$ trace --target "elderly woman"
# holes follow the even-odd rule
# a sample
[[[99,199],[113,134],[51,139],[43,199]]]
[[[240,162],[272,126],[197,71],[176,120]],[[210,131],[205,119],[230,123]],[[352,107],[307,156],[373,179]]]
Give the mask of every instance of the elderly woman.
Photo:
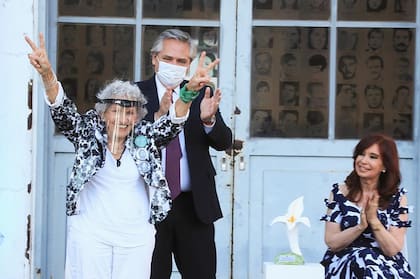
[[[196,72],[187,85],[180,92],[180,97],[171,108],[168,116],[163,116],[153,123],[142,120],[147,111],[144,107],[146,100],[136,85],[129,82],[114,80],[103,88],[97,95],[99,101],[92,110],[83,115],[79,114],[74,104],[65,94],[61,85],[57,80],[48,59],[44,45],[44,39],[41,33],[39,48],[28,37],[24,37],[33,50],[29,57],[30,62],[41,76],[46,92],[46,101],[50,108],[52,117],[57,127],[74,145],[76,157],[67,189],[67,225],[66,278],[99,278],[104,279],[149,278],[155,231],[153,224],[162,221],[167,215],[171,207],[170,191],[162,169],[159,149],[164,147],[181,131],[184,122],[187,118],[191,102],[197,95],[197,91],[210,79],[208,72],[216,65],[217,61],[204,68],[204,56],[200,57],[200,61]],[[207,106],[220,101],[221,91],[217,89],[211,98],[207,91],[203,101]]]
[[[328,213],[320,219],[326,221],[325,232],[325,241],[328,248],[321,262],[325,267],[325,278],[338,278],[342,279],[363,278],[415,278],[406,259],[401,252],[403,248],[407,227],[411,227],[411,223],[408,219],[408,212],[406,190],[399,186],[401,178],[400,173],[397,148],[393,139],[381,134],[372,134],[361,139],[355,148],[353,155],[353,165],[354,169],[347,177],[342,185],[334,184],[329,200],[325,199]]]

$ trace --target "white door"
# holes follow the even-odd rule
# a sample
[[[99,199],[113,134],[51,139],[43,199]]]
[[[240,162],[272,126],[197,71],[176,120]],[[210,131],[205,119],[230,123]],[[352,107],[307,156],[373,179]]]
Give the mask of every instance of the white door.
[[[414,108],[418,108],[418,98],[414,96],[414,79],[409,83],[402,72],[395,73],[398,64],[391,64],[403,58],[391,43],[396,41],[394,34],[395,27],[401,27],[400,14],[387,10],[378,14],[387,24],[377,23],[361,4],[352,8],[343,6],[344,1],[299,1],[295,6],[282,6],[281,1],[256,1],[246,0],[238,2],[237,27],[236,84],[235,105],[241,113],[235,115],[235,138],[243,142],[242,152],[237,157],[234,166],[233,227],[233,278],[263,278],[263,262],[272,262],[279,253],[290,252],[285,224],[269,225],[274,217],[285,214],[291,201],[299,197],[304,196],[304,215],[310,219],[311,227],[299,226],[299,242],[305,261],[319,263],[326,248],[323,239],[324,223],[319,220],[326,210],[323,199],[328,197],[333,183],[342,183],[352,169],[352,153],[358,138],[368,132],[370,115],[379,115],[382,122],[378,130],[396,137],[401,159],[402,185],[408,189],[410,204],[415,205],[418,197],[416,168],[418,153],[417,143],[413,141],[416,125],[411,126],[408,133],[399,133],[397,127],[401,114],[392,104],[392,97],[401,85],[409,87],[413,109],[408,113],[414,120]],[[365,90],[371,82],[384,89],[383,103],[377,107],[370,106]],[[383,79],[372,81],[374,77],[365,61],[373,55],[381,56],[384,62]],[[371,29],[384,32],[384,46],[374,54],[366,53]],[[356,76],[344,76],[338,61],[347,55],[356,57],[358,63]],[[410,244],[418,243],[415,226],[408,230],[408,253],[413,270],[418,270],[417,252]],[[346,88],[350,83],[351,101],[341,99],[340,90]],[[415,45],[413,39],[404,54],[409,56],[414,55]],[[269,90],[259,92],[259,84],[269,85]],[[410,77],[414,76],[414,65],[407,68]],[[414,26],[406,22],[405,34]],[[355,122],[343,122],[341,116],[345,121],[355,117]],[[311,6],[324,2],[324,6],[317,7]],[[415,12],[406,12],[415,18]],[[266,120],[260,127],[261,117]],[[416,215],[412,213],[411,219],[416,220]],[[345,20],[354,20],[359,22],[349,22]]]
[[[131,4],[125,10],[123,6],[98,5],[102,1],[54,1],[51,7],[49,37],[48,47],[52,63],[55,67],[59,78],[70,97],[74,98],[79,108],[83,111],[92,106],[94,101],[93,95],[99,84],[116,76],[138,80],[148,77],[152,74],[149,51],[153,40],[160,31],[175,26],[186,30],[199,41],[199,49],[220,57],[226,57],[226,61],[217,68],[214,81],[223,89],[224,99],[221,108],[226,121],[230,126],[232,119],[231,115],[235,89],[235,63],[236,27],[236,18],[230,15],[236,14],[236,3],[232,1],[186,1],[179,6],[182,1],[135,1],[135,5]],[[41,272],[45,278],[64,278],[65,240],[66,217],[65,212],[65,186],[68,181],[74,158],[72,145],[61,135],[54,133],[52,122],[48,120],[50,134],[49,143],[49,161],[46,205],[42,207],[46,217],[46,233]],[[218,278],[229,278],[231,273],[232,235],[232,208],[233,178],[231,160],[224,152],[212,152],[213,162],[218,172],[217,183],[218,191],[225,217],[216,223],[216,238],[218,253]],[[90,61],[95,59],[99,68],[90,68]],[[173,278],[180,278],[174,266]],[[216,35],[213,40],[205,35]]]

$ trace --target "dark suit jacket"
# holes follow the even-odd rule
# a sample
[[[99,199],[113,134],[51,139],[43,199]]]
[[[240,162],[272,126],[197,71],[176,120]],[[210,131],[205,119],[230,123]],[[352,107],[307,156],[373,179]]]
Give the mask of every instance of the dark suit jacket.
[[[204,96],[204,87],[200,95],[194,100],[191,106],[189,117],[185,124],[184,131],[188,163],[190,171],[191,188],[197,217],[204,223],[208,224],[213,222],[222,217],[222,214],[215,186],[215,178],[216,172],[211,160],[209,152],[209,146],[219,151],[225,150],[231,146],[232,142],[232,133],[229,127],[225,123],[219,111],[216,114],[216,122],[212,130],[209,134],[205,133],[202,122],[200,118],[200,105],[201,101]],[[147,107],[148,113],[145,117],[146,120],[153,121],[155,112],[159,110],[159,100],[155,80],[155,76],[148,80],[137,82],[137,84],[148,101]]]

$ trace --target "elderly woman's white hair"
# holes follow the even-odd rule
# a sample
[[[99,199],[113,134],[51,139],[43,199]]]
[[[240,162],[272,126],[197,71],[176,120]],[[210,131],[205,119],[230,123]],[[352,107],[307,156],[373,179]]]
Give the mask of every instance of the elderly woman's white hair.
[[[95,105],[95,110],[101,115],[108,109],[111,104],[115,103],[120,104],[124,106],[136,106],[138,110],[138,114],[139,118],[138,120],[142,120],[147,113],[145,105],[147,101],[137,85],[133,83],[128,81],[124,81],[116,79],[112,81],[106,85],[98,92],[96,96],[98,101]],[[123,102],[128,101],[130,102]]]

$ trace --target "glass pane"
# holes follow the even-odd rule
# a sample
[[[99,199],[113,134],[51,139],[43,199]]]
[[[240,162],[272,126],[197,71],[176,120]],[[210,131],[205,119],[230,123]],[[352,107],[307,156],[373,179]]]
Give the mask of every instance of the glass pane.
[[[288,19],[311,20],[325,20],[329,19],[330,15],[330,0],[309,0],[305,1],[293,0],[253,0],[253,14],[255,19]]]
[[[328,73],[329,59],[328,45],[329,35],[329,28],[279,27],[253,27],[253,45],[251,109],[251,137],[299,137],[326,138],[328,129],[328,107],[329,77]]]
[[[199,56],[202,51],[206,51],[206,59],[205,63],[209,63],[219,57],[219,27],[182,27],[160,26],[145,26],[143,29],[143,40],[142,44],[143,56],[142,79],[147,79],[153,76],[154,72],[153,66],[151,63],[150,51],[152,47],[153,43],[160,33],[166,29],[173,28],[177,28],[189,33],[198,43],[197,56],[191,63],[189,73],[193,74],[197,66]],[[218,66],[216,66],[211,74],[212,78],[212,82],[215,87],[217,87],[218,81]]]
[[[416,0],[396,0],[392,1],[384,0],[368,0],[364,1],[350,0],[338,0],[338,20],[352,20],[375,21],[409,21],[414,22],[416,19]]]
[[[367,29],[363,28],[340,28],[338,31],[336,105],[336,138],[358,138],[370,132],[384,132],[398,139],[407,140],[412,140],[412,123],[414,88],[413,76],[414,72],[414,30],[410,29],[375,28]]]
[[[134,17],[136,8],[134,0],[58,0],[59,16],[97,16],[120,17]]]
[[[194,19],[209,19],[218,20],[220,16],[220,0],[162,0],[158,1],[154,0],[144,0],[143,3],[143,17],[148,18],[171,18]]]
[[[75,101],[79,109],[83,111],[93,107],[96,94],[105,81],[117,78],[133,80],[134,43],[134,27],[123,25],[114,26],[110,25],[63,24],[59,24],[58,29],[58,37],[59,39],[57,56],[57,75],[63,86],[68,96]]]

